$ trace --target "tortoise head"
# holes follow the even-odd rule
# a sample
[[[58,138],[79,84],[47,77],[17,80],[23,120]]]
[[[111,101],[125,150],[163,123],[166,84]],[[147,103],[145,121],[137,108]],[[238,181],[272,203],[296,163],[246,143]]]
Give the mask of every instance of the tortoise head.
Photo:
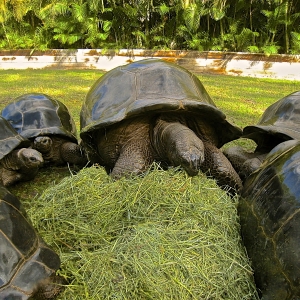
[[[44,154],[50,152],[52,145],[52,139],[50,137],[46,136],[38,136],[40,137],[36,137],[34,140],[33,148],[40,152]]]
[[[36,169],[42,166],[44,162],[43,158],[41,153],[34,149],[28,148],[21,148],[18,152],[18,158],[22,169]]]

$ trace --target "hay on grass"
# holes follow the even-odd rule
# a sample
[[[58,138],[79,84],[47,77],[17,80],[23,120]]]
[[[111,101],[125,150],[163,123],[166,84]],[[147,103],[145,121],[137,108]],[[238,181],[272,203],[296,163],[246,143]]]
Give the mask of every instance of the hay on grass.
[[[189,177],[183,172],[172,169],[163,172],[157,166],[144,176],[114,181],[100,167],[93,167],[82,170],[78,174],[65,179],[59,184],[50,188],[38,199],[34,209],[28,212],[35,226],[47,242],[61,255],[63,269],[59,272],[71,282],[58,299],[140,299],[176,299],[180,300],[189,299],[257,299],[250,266],[240,239],[235,199],[228,197],[225,192],[219,189],[213,180],[207,178],[202,174],[195,177]]]

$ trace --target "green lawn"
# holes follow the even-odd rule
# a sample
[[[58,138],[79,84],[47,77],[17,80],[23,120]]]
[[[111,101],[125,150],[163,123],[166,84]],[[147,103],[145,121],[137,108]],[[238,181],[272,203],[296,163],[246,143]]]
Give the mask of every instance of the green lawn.
[[[300,81],[277,80],[239,77],[216,75],[200,75],[199,77],[217,106],[225,112],[230,120],[234,122],[240,127],[257,122],[264,109],[277,100],[288,94],[300,89]],[[22,94],[32,92],[39,92],[48,94],[64,102],[69,108],[79,127],[79,112],[83,101],[88,90],[95,81],[100,77],[102,73],[96,70],[0,70],[0,85],[1,89],[0,100],[0,109],[16,97]]]
[[[178,170],[163,171],[154,165],[154,170],[143,176],[114,182],[107,176],[102,168],[91,168],[80,171],[62,167],[43,169],[33,181],[16,185],[10,190],[21,198],[34,225],[47,242],[60,254],[62,262],[60,274],[66,277],[70,284],[58,299],[129,299],[179,299],[229,299],[257,299],[253,283],[251,267],[241,244],[236,207],[237,198],[232,199],[219,189],[212,179],[207,179],[204,174],[191,178]],[[241,127],[256,123],[266,107],[288,94],[300,89],[300,82],[212,75],[198,76],[217,106],[224,111],[230,121]],[[86,93],[101,73],[95,70],[0,70],[0,110],[16,97],[25,93],[36,92],[45,93],[64,102],[71,111],[79,131],[79,112]],[[241,143],[247,147],[253,147],[252,142]]]

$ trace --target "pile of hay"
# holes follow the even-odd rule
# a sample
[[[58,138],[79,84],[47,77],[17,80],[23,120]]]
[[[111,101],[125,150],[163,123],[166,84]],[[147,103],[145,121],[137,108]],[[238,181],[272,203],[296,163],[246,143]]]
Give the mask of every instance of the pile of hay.
[[[189,177],[183,172],[173,169],[164,172],[157,167],[144,176],[113,181],[102,168],[93,167],[82,170],[78,174],[65,179],[59,184],[50,188],[38,199],[35,208],[28,211],[29,217],[33,220],[34,225],[46,241],[61,255],[63,269],[59,272],[68,279],[70,283],[58,299],[126,299],[130,300],[153,299],[169,300],[200,299],[257,299],[250,266],[240,239],[238,220],[236,212],[236,199],[232,199],[216,186],[215,182],[201,174],[195,177]]]

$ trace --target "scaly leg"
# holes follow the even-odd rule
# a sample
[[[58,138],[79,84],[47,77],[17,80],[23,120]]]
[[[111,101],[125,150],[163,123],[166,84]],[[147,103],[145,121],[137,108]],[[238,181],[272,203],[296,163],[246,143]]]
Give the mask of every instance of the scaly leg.
[[[253,172],[260,167],[260,166],[264,160],[267,154],[268,153],[264,153],[254,152],[255,153],[248,152],[241,147],[239,146],[233,146],[223,151],[224,155],[228,158],[234,168],[237,172],[241,178],[243,180],[244,180]]]
[[[242,181],[230,162],[222,152],[222,151],[212,144],[208,142],[205,142],[205,162],[201,165],[200,169],[204,172],[210,171],[211,175],[215,178],[219,186],[224,187],[227,186],[239,193],[242,188]],[[235,192],[228,191],[232,194]]]
[[[147,170],[151,164],[155,160],[150,150],[150,140],[147,144],[147,141],[138,139],[132,139],[122,147],[119,158],[117,160],[111,174],[112,177],[117,179],[123,176],[123,175],[140,174]]]
[[[154,160],[153,150],[151,144],[149,134],[149,121],[146,117],[142,119],[137,119],[128,121],[118,125],[117,127],[110,129],[107,133],[98,135],[98,152],[101,159],[100,164],[104,165],[108,173],[111,173],[112,177],[119,178],[125,175],[135,174],[139,174],[145,171],[151,165]]]
[[[66,142],[62,144],[60,152],[61,152],[61,156],[64,161],[68,163],[80,166],[84,166],[86,165],[88,161],[84,148],[77,144],[72,142]]]

